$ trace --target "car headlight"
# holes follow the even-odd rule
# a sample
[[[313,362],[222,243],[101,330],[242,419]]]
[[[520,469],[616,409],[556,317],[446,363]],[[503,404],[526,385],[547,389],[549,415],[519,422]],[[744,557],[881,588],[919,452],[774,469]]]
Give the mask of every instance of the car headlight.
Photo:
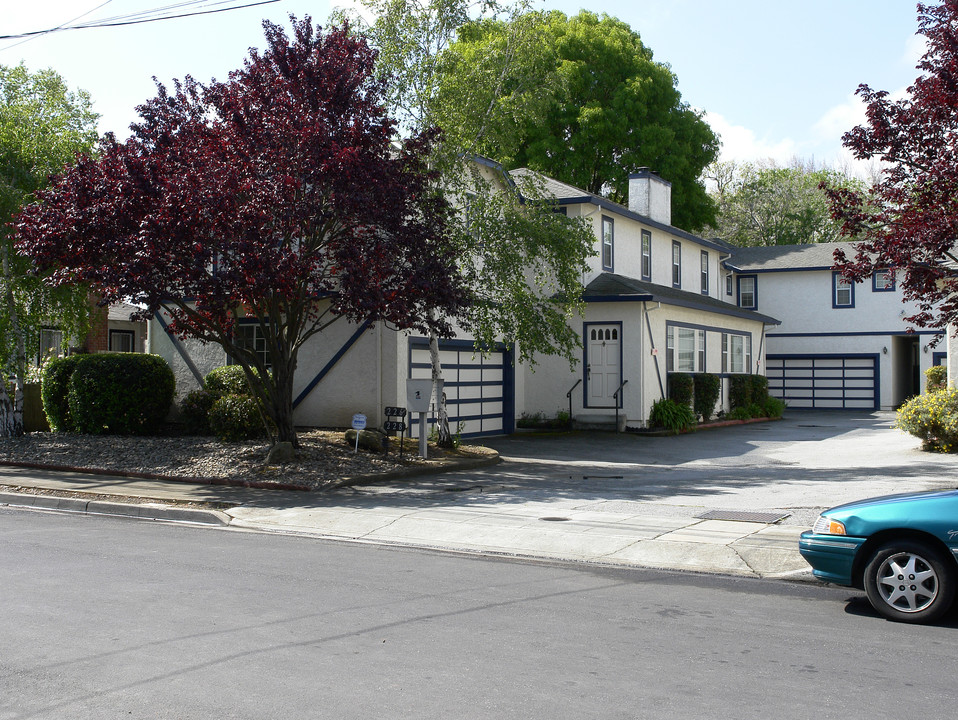
[[[813,527],[813,531],[815,534],[838,535],[845,535],[846,532],[844,524],[836,520],[823,516],[819,516]]]

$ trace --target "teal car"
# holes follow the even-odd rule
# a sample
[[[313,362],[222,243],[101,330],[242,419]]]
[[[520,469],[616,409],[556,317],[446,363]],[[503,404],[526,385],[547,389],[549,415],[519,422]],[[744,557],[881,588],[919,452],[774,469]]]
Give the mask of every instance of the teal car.
[[[940,492],[925,492],[878,497],[838,506],[822,513],[811,530],[800,535],[799,549],[817,577],[832,583],[864,589],[874,609],[890,620],[915,623],[935,621],[948,611],[952,604],[958,583],[958,490]]]

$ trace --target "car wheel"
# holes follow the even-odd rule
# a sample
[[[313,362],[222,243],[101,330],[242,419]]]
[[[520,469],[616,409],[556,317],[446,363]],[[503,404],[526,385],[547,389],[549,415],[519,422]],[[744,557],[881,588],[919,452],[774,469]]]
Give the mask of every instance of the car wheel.
[[[955,594],[955,573],[954,564],[933,547],[921,541],[903,540],[884,544],[873,554],[864,571],[864,584],[869,601],[880,614],[891,620],[915,623],[930,622],[939,618],[950,608]]]

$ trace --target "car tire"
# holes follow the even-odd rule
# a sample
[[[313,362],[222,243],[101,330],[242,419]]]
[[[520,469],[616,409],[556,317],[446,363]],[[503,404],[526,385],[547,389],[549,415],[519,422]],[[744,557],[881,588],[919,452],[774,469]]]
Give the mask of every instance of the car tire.
[[[901,540],[887,543],[878,548],[869,561],[864,572],[864,584],[868,599],[877,612],[891,620],[910,623],[926,623],[936,620],[949,610],[955,597],[956,575],[954,563],[933,546],[917,540]]]

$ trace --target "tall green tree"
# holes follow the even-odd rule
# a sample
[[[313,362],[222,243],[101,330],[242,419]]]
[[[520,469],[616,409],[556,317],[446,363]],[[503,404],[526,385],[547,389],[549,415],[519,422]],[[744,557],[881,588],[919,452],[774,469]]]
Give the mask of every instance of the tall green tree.
[[[10,222],[23,205],[33,200],[35,193],[48,184],[50,177],[59,173],[81,153],[91,153],[97,140],[96,125],[97,117],[87,92],[70,90],[61,76],[51,69],[32,73],[22,64],[15,67],[0,66],[0,265],[0,381],[0,434],[9,436],[22,433],[22,394],[29,358],[36,357],[39,347],[40,329],[46,324],[59,326],[65,339],[83,337],[89,329],[91,310],[87,289],[75,285],[51,289],[32,271],[31,263],[14,250]],[[8,392],[8,379],[13,379],[15,388],[12,398]]]
[[[714,221],[714,206],[700,180],[702,170],[717,158],[719,140],[699,113],[682,100],[673,71],[665,64],[654,61],[652,50],[642,43],[640,35],[619,19],[584,11],[573,17],[554,11],[527,13],[510,18],[486,18],[463,27],[442,58],[439,69],[440,82],[435,122],[462,145],[474,142],[476,152],[496,157],[509,167],[527,167],[619,202],[627,201],[629,174],[648,166],[672,183],[673,224],[694,231]]]
[[[814,162],[795,159],[786,167],[772,161],[753,163],[716,162],[707,169],[705,175],[713,187],[711,194],[718,208],[716,223],[705,230],[707,235],[715,235],[735,246],[763,246],[818,243],[836,241],[840,238],[841,224],[832,219],[828,199],[821,185],[850,188],[861,188],[863,183],[841,171],[816,166]]]
[[[513,69],[509,58],[528,56],[536,40],[518,20],[528,8],[525,4],[506,5],[494,0],[471,2],[467,0],[362,0],[376,19],[371,25],[352,17],[379,52],[376,70],[388,86],[387,97],[408,133],[438,126],[443,130],[442,141],[433,148],[432,165],[441,171],[444,191],[461,210],[454,220],[460,270],[472,301],[460,321],[473,334],[478,352],[498,341],[516,345],[520,359],[534,364],[537,354],[560,355],[573,364],[578,358],[579,339],[568,321],[581,311],[581,276],[593,251],[594,237],[584,223],[558,214],[539,184],[529,179],[517,184],[501,167],[476,156],[486,119],[493,115],[494,107],[446,100],[441,94],[446,55],[458,37],[480,19],[499,20],[515,30],[503,40],[510,51],[495,71],[474,80],[482,84],[481,97],[499,98],[505,74]],[[430,338],[433,380],[443,379],[437,337],[434,333]],[[444,404],[439,402],[439,444],[449,444],[452,440]],[[497,159],[497,150],[486,154]]]

